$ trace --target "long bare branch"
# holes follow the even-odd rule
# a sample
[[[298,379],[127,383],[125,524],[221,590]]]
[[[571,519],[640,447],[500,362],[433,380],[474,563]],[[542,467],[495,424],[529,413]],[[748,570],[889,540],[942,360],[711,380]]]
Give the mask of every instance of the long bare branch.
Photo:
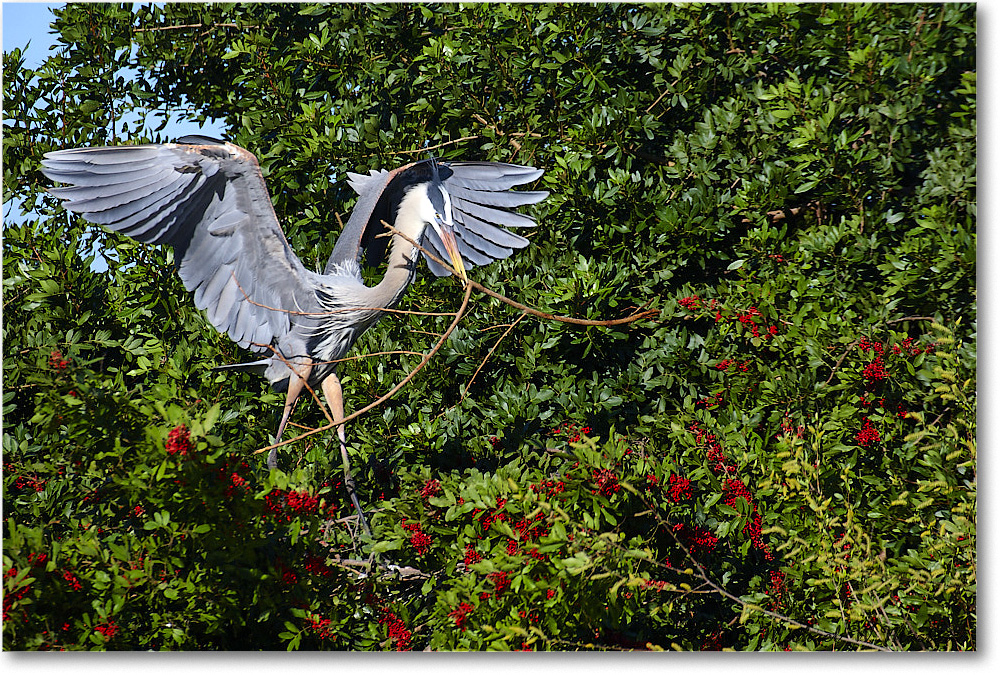
[[[233,23],[216,23],[212,24],[196,23],[194,24],[186,24],[145,28],[137,28],[133,30],[134,33],[149,32],[154,32],[186,29],[195,28],[255,28],[258,26],[252,25],[241,25]]]
[[[390,154],[395,155],[400,155],[417,154],[430,151],[436,149],[468,140],[473,140],[481,137],[477,135],[473,135],[471,136],[465,136],[452,140],[440,143],[436,145],[422,148],[398,151]]]
[[[489,289],[473,280],[467,280],[467,284],[484,293],[524,312],[545,319],[577,325],[592,326],[609,326],[625,324],[644,319],[651,319],[659,316],[659,310],[644,310],[653,300],[648,301],[634,313],[621,319],[605,320],[589,320],[550,314],[517,302],[503,295]],[[454,274],[458,276],[452,266],[425,248],[408,236],[394,228],[383,220],[382,223],[390,233],[395,234],[412,244],[435,262],[443,266]]]

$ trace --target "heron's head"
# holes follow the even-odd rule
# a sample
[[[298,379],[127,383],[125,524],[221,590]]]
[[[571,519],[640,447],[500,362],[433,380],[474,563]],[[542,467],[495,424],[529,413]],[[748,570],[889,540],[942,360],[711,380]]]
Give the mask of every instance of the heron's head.
[[[452,217],[452,209],[451,198],[438,176],[436,164],[434,164],[432,180],[422,185],[425,190],[426,199],[420,199],[420,214],[422,219],[433,228],[440,238],[446,249],[453,267],[464,284],[467,279],[464,264],[456,242]]]

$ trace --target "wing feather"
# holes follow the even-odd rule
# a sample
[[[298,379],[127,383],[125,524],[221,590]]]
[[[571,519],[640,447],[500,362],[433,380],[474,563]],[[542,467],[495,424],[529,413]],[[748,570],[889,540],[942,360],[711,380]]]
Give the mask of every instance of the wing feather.
[[[453,218],[456,237],[465,266],[469,268],[506,258],[516,250],[529,244],[526,238],[508,231],[504,227],[535,227],[535,221],[531,217],[508,209],[539,202],[549,196],[547,191],[514,191],[510,188],[536,180],[543,174],[542,170],[513,164],[481,162],[441,162],[452,174],[442,181],[452,198]],[[446,249],[434,229],[427,229],[424,241],[440,256]],[[436,276],[449,275],[448,270],[425,257],[429,267]]]
[[[48,153],[42,163],[44,175],[69,186],[50,190],[63,201],[65,207],[89,220],[142,242],[169,244],[175,248],[179,274],[187,290],[193,291],[196,306],[205,311],[211,323],[239,344],[260,352],[286,338],[291,328],[289,310],[313,306],[316,297],[311,273],[307,272],[288,245],[273,210],[257,161],[249,152],[230,144],[201,137],[189,137],[175,144],[69,149]]]
[[[549,196],[547,191],[515,191],[510,188],[537,180],[544,171],[531,167],[493,162],[456,162],[440,161],[443,184],[452,198],[452,215],[458,247],[467,269],[508,257],[515,250],[526,246],[529,240],[502,228],[509,227],[533,227],[536,223],[531,217],[512,211],[518,207],[537,203]],[[370,171],[369,175],[348,173],[348,184],[359,194],[359,198],[326,266],[327,273],[349,261],[360,263],[366,255],[369,264],[378,264],[384,255],[387,239],[375,237],[384,231],[381,219],[393,224],[402,192],[410,185],[431,179],[430,160],[424,160],[390,171]],[[447,259],[443,242],[434,230],[426,229],[423,244],[437,256]],[[437,277],[449,274],[447,269],[425,256],[429,268]]]

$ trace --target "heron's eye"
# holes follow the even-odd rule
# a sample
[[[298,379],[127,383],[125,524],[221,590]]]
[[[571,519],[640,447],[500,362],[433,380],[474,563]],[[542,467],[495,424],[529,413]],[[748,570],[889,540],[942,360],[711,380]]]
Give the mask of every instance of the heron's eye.
[[[436,211],[435,216],[435,218],[439,220],[442,220],[442,217],[439,212],[438,214]]]

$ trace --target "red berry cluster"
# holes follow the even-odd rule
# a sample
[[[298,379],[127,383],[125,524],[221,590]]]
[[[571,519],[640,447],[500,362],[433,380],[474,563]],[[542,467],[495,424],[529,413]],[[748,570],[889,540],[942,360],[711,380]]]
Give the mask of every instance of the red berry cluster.
[[[730,366],[735,366],[735,370],[741,372],[748,372],[750,360],[740,361],[729,359],[724,359],[714,366],[716,369],[722,371],[727,371]]]
[[[20,601],[31,589],[31,585],[27,584],[13,591],[6,591],[3,595],[2,614],[2,618],[5,623],[11,620],[11,611],[15,602]],[[17,568],[11,567],[4,574],[4,578],[13,578],[17,576],[18,572]],[[26,622],[28,618],[26,612],[24,616]]]
[[[883,360],[885,350],[881,343],[863,337],[860,341],[858,347],[860,351],[873,354],[873,360],[865,365],[862,371],[862,375],[865,381],[865,388],[870,392],[887,379],[889,374]],[[867,447],[881,442],[881,435],[866,415],[863,420],[862,427],[854,438],[861,447]],[[866,400],[866,394],[861,394],[861,400],[863,404],[871,405],[876,403],[884,405],[884,397],[870,401]]]
[[[31,583],[21,586],[15,590],[5,591],[3,595],[2,613],[3,621],[8,621],[14,604],[22,599],[32,588]],[[45,573],[45,567],[49,557],[46,553],[30,553],[26,556],[32,570],[31,575],[37,578]],[[70,586],[72,590],[79,590],[83,587],[72,573],[66,571],[63,578],[72,579]],[[18,568],[11,567],[4,574],[4,578],[15,578],[18,574]],[[27,623],[29,616],[22,609],[23,619]],[[65,577],[67,573],[69,577]]]
[[[673,532],[688,551],[691,556],[695,558],[700,557],[702,553],[711,553],[716,547],[718,540],[712,533],[698,526],[691,526],[681,523],[676,523],[673,528]]]
[[[730,507],[735,507],[738,498],[742,498],[746,500],[751,509],[751,514],[742,531],[749,537],[754,547],[764,552],[766,559],[773,560],[773,554],[767,544],[763,541],[762,530],[762,518],[752,494],[743,481],[738,479],[727,479],[723,493],[723,502]]]
[[[297,515],[307,515],[319,512],[320,500],[317,496],[313,496],[306,490],[297,491],[289,490],[274,489],[264,496],[265,506],[265,513],[279,522],[290,522]]]
[[[484,511],[478,508],[474,508],[471,515],[474,519],[478,514],[483,513],[478,518],[481,530],[480,539],[484,538],[492,523],[506,521],[509,517],[503,512],[507,499],[498,497],[496,500],[496,508],[489,511]]]
[[[720,391],[713,395],[700,399],[695,404],[696,408],[699,407],[707,409],[720,405],[722,403],[724,392]]]
[[[40,492],[44,491],[47,481],[45,481],[33,476],[21,475],[16,478],[13,484],[14,489],[18,491],[29,491]]]
[[[793,427],[791,418],[786,415],[782,420],[780,424],[780,433],[775,435],[775,438],[780,439],[782,435],[793,435],[798,438],[802,437],[805,430],[804,425],[798,425],[797,427]]]
[[[317,508],[319,504],[319,498],[312,495],[305,489],[300,491],[289,491],[286,496],[286,502],[289,509],[296,513],[305,514],[314,512]]]
[[[572,422],[568,421],[551,430],[552,435],[556,436],[565,434],[568,442],[577,442],[581,439],[581,434],[589,434],[592,429],[588,426],[580,427]]]
[[[885,367],[881,356],[877,356],[875,361],[865,365],[862,374],[868,384],[870,385],[888,379],[888,372]]]
[[[935,347],[935,343],[931,343],[922,348],[914,343],[916,342],[912,337],[907,337],[899,344],[893,344],[892,353],[896,355],[901,355],[904,353],[910,356],[916,356],[920,354],[930,354]]]
[[[433,538],[429,535],[422,531],[422,526],[420,522],[411,523],[407,523],[405,517],[401,524],[402,528],[411,532],[409,540],[411,545],[418,555],[424,555],[430,548],[433,544]]]
[[[673,590],[674,586],[669,582],[661,580],[643,580],[640,585],[646,589],[653,589],[659,592],[666,590]]]
[[[474,546],[470,544],[466,546],[463,562],[468,567],[479,562],[483,559],[481,554],[475,550]]]
[[[379,621],[379,625],[386,625],[389,639],[394,644],[397,651],[406,651],[410,649],[410,644],[412,633],[407,629],[404,621],[398,617],[393,612],[385,610],[383,615]]]
[[[692,498],[691,483],[689,479],[680,477],[672,474],[669,478],[669,487],[667,496],[670,501],[676,503]]]
[[[248,480],[239,475],[237,472],[233,472],[230,477],[230,483],[227,489],[227,497],[232,495],[237,487],[245,491],[249,491],[251,488]]]
[[[779,334],[776,325],[768,325],[762,319],[762,314],[756,306],[750,306],[746,311],[736,311],[736,320],[748,328],[753,336],[759,338],[767,338]],[[709,302],[707,309],[715,312],[714,318],[717,323],[723,323],[732,319],[723,314],[724,308],[714,299]],[[698,305],[692,306],[684,305],[690,309],[695,309]]]
[[[519,542],[529,542],[536,541],[550,532],[548,526],[541,522],[544,518],[543,514],[540,512],[530,519],[526,518],[522,518],[514,524],[514,529],[518,535],[518,539],[510,539],[507,546],[507,552],[511,555],[515,555],[519,550]],[[545,556],[539,553],[537,547],[533,547],[528,550],[528,555],[539,560],[546,560]]]
[[[331,620],[318,615],[309,615],[307,618],[311,627],[321,639],[329,639],[335,635],[330,627]]]
[[[737,469],[736,465],[731,462],[725,454],[721,445],[714,434],[711,434],[704,430],[696,423],[692,423],[689,427],[690,431],[695,434],[696,445],[700,446],[704,445],[706,449],[706,459],[710,468],[716,473],[735,473]]]
[[[441,493],[441,482],[435,479],[430,480],[426,481],[420,491],[420,496],[426,500]]]
[[[527,619],[529,623],[534,624],[538,622],[540,618],[540,616],[537,610],[525,610],[523,609],[518,612],[520,618]]]
[[[448,616],[454,619],[455,625],[458,628],[462,631],[466,630],[465,622],[468,614],[474,610],[474,606],[465,602],[461,602],[457,608],[448,614]]]
[[[873,425],[869,419],[864,419],[861,430],[856,434],[855,438],[858,444],[863,447],[868,447],[881,442],[881,437],[879,432]]]
[[[327,566],[324,557],[310,553],[305,556],[303,564],[304,569],[314,575],[324,578],[328,578],[334,576],[334,571]]]
[[[71,590],[77,591],[82,589],[82,584],[73,572],[66,570],[64,570],[62,574],[63,578]]]
[[[52,351],[49,360],[49,365],[53,370],[60,371],[64,371],[69,364],[69,359],[64,359],[60,351]]]
[[[275,559],[274,566],[283,584],[287,586],[295,585],[298,581],[298,576],[296,572],[293,568],[288,566],[282,558],[279,557]]]
[[[511,582],[508,576],[508,573],[504,571],[499,571],[488,574],[488,580],[493,583],[496,596],[501,596],[511,586]]]
[[[737,320],[750,328],[751,332],[754,337],[765,337],[777,335],[777,327],[773,325],[765,327],[764,323],[758,324],[754,317],[762,317],[761,313],[755,306],[751,306],[744,312],[737,313]],[[765,328],[765,332],[761,333],[761,328]]]
[[[181,457],[187,457],[192,449],[190,437],[190,433],[185,425],[180,425],[171,430],[168,436],[166,447],[166,452],[171,455],[178,455]]]
[[[678,299],[679,304],[690,311],[696,311],[700,306],[700,299],[698,295],[693,295]]]
[[[621,488],[618,476],[609,469],[593,469],[593,479],[597,487],[591,494],[595,494],[599,493],[606,497],[610,497],[619,492]]]
[[[561,480],[557,481],[553,479],[547,479],[536,485],[532,483],[528,488],[537,493],[543,493],[550,498],[565,491],[565,483]]]
[[[887,378],[888,374],[885,369],[883,360],[884,348],[882,344],[876,341],[871,341],[867,337],[863,337],[860,341],[858,347],[863,352],[870,352],[875,356],[871,363],[867,364],[863,372],[865,379],[869,381],[882,380]]]
[[[108,640],[112,639],[118,631],[118,626],[112,621],[100,624],[94,626],[94,630],[104,636]]]
[[[786,575],[783,571],[777,570],[771,570],[769,573],[769,591],[771,595],[779,597],[783,595],[787,591],[786,579]]]

